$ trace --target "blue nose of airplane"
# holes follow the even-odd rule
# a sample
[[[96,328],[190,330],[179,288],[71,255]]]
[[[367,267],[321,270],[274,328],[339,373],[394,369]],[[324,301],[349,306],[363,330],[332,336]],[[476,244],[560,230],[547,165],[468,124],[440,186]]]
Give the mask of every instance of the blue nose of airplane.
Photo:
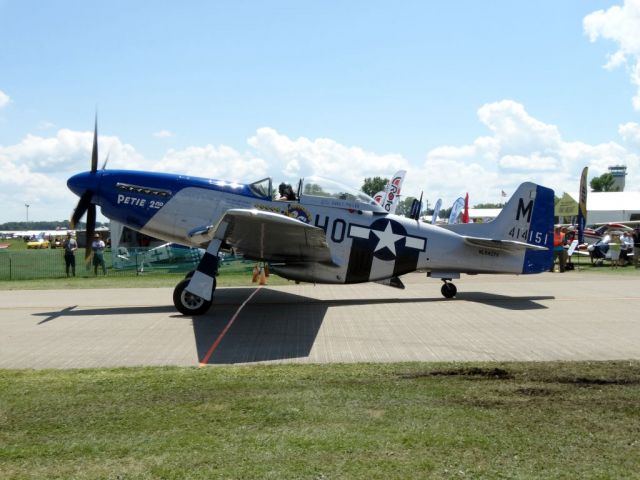
[[[100,173],[87,171],[75,175],[69,178],[67,182],[67,185],[70,190],[78,196],[82,196],[86,191],[90,191],[96,194],[99,188]]]

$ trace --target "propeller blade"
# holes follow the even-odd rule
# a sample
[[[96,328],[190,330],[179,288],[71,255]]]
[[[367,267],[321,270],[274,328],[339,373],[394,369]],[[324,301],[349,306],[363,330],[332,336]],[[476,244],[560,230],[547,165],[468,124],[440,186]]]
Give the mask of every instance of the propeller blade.
[[[109,158],[110,154],[110,152],[109,152],[106,157],[104,162],[101,168],[101,170],[105,170],[108,163]]]
[[[85,249],[85,262],[88,264],[90,258],[92,253],[91,244],[92,244],[95,231],[96,217],[96,207],[93,203],[88,206],[87,215],[86,240]]]
[[[91,207],[91,200],[93,195],[93,191],[88,190],[83,193],[74,211],[70,220],[70,228],[75,229],[77,224],[87,210],[90,205]]]
[[[97,171],[98,163],[98,150],[97,135],[98,137],[97,130],[97,113],[96,113],[94,129],[93,147],[92,151],[91,166],[91,172],[95,172]]]

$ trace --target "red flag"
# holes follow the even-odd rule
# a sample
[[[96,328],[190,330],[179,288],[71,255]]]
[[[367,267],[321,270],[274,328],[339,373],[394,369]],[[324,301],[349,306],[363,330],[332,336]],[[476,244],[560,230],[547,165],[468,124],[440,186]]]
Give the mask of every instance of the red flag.
[[[462,218],[462,223],[469,223],[468,201],[469,200],[468,191],[465,196],[464,207]]]

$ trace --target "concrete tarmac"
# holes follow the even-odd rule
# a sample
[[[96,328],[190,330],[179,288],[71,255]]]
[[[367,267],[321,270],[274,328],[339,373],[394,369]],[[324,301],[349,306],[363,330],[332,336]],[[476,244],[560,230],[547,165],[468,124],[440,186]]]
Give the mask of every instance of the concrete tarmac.
[[[449,301],[440,295],[440,282],[417,273],[404,276],[405,291],[376,284],[348,285],[295,285],[255,288],[218,288],[213,306],[207,315],[192,318],[180,315],[172,305],[172,288],[21,291],[0,291],[0,368],[75,368],[166,365],[193,366],[212,364],[306,362],[501,361],[596,360],[640,359],[640,276],[568,272],[514,277],[492,275],[466,276],[454,282],[458,288],[458,297]]]

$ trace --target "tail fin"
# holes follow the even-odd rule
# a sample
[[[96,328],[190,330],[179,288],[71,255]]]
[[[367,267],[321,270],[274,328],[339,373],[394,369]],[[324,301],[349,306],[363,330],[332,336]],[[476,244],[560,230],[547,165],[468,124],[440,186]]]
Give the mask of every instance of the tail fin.
[[[554,199],[554,193],[551,189],[530,183],[523,183],[507,203],[495,221],[496,232],[504,238],[510,238],[523,241],[527,244],[546,247],[548,250],[529,250],[525,252],[522,273],[538,273],[549,270],[553,257]]]
[[[521,242],[538,247],[545,247],[547,250],[524,250],[520,253],[522,257],[522,268],[521,273],[537,273],[549,270],[553,258],[554,196],[554,190],[528,182],[520,185],[499,214],[493,221],[483,224],[470,224],[452,225],[450,229],[462,235],[497,240],[505,240]]]

